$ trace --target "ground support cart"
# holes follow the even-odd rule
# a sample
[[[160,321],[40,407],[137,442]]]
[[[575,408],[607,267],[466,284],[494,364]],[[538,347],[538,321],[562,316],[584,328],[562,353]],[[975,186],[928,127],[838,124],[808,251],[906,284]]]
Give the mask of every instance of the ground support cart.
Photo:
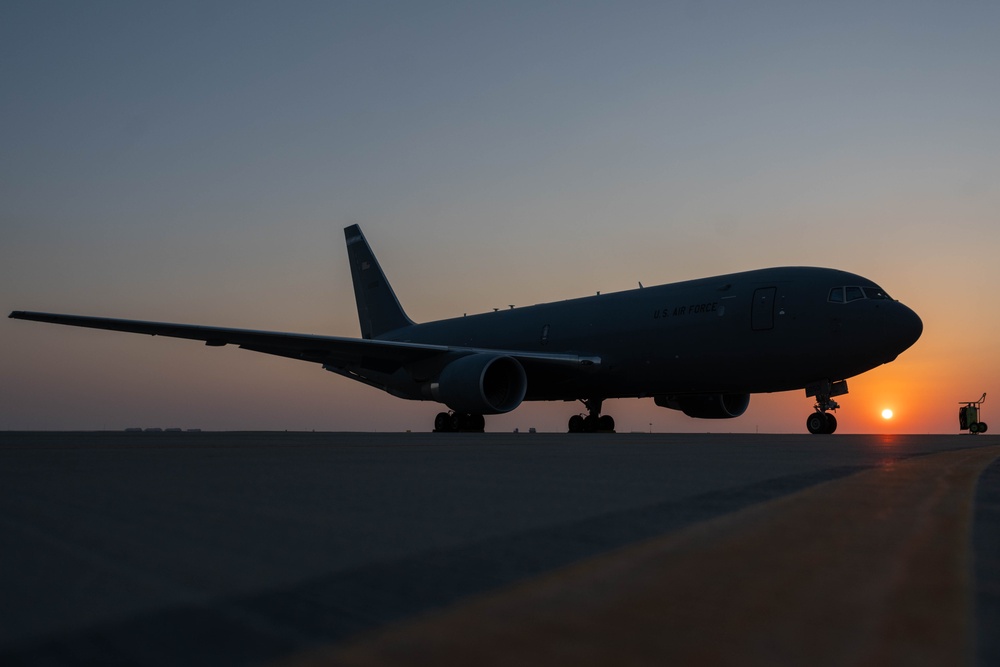
[[[972,434],[985,433],[987,430],[987,424],[981,421],[981,406],[985,401],[986,395],[985,391],[981,398],[977,401],[963,402],[959,410],[959,422],[961,430],[967,430]]]

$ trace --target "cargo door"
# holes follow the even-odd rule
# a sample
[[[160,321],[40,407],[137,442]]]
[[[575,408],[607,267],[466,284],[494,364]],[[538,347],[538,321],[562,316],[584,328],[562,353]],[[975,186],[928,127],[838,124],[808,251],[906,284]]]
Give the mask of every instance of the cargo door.
[[[776,293],[776,287],[757,288],[754,293],[751,317],[751,323],[753,331],[760,331],[773,329],[774,323],[774,305]]]

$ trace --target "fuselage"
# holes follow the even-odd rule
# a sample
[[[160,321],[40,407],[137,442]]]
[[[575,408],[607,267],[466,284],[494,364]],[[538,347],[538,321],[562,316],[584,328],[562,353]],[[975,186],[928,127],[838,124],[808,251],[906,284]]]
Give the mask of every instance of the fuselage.
[[[529,352],[574,354],[601,358],[590,372],[548,370],[543,373],[531,373],[525,400],[564,400],[593,396],[606,398],[695,393],[758,393],[797,389],[817,381],[847,379],[890,361],[916,341],[922,330],[921,320],[911,309],[889,298],[872,280],[841,270],[806,267],[785,267],[757,270],[414,325],[378,337],[385,340]]]

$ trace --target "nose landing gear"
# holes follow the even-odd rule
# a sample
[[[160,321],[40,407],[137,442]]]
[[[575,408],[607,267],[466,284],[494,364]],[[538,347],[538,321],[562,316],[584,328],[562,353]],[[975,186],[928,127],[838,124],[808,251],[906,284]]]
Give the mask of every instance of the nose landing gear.
[[[824,381],[806,387],[806,396],[816,396],[816,402],[813,413],[807,418],[806,427],[811,434],[833,434],[837,427],[837,421],[834,415],[827,412],[831,410],[837,410],[840,406],[832,397],[848,393],[847,381],[834,382]]]
[[[815,434],[833,434],[837,426],[837,421],[834,415],[820,411],[817,407],[817,411],[810,415],[807,419],[806,425],[810,433]]]
[[[568,427],[569,433],[583,433],[606,432],[611,433],[615,432],[615,423],[613,418],[609,415],[600,415],[603,399],[580,399],[588,411],[588,415],[575,415],[569,419]]]

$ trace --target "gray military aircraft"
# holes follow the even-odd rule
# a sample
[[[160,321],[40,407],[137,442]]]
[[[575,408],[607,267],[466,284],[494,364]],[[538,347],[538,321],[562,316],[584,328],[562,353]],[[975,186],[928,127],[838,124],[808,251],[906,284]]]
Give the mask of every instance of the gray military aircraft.
[[[508,413],[525,401],[581,401],[587,410],[569,419],[569,432],[614,431],[614,419],[600,413],[604,399],[652,397],[658,406],[679,410],[691,417],[710,419],[739,417],[748,407],[750,394],[803,389],[816,401],[806,425],[811,434],[833,434],[837,423],[832,411],[840,407],[833,398],[848,393],[846,379],[892,361],[922,334],[921,318],[867,278],[839,270],[805,267],[769,268],[608,294],[417,324],[406,315],[358,225],[345,229],[362,339],[19,311],[11,312],[10,318],[204,341],[208,346],[236,345],[243,349],[321,364],[324,369],[407,399],[436,401],[451,409],[436,416],[435,431],[483,431],[486,415]]]

